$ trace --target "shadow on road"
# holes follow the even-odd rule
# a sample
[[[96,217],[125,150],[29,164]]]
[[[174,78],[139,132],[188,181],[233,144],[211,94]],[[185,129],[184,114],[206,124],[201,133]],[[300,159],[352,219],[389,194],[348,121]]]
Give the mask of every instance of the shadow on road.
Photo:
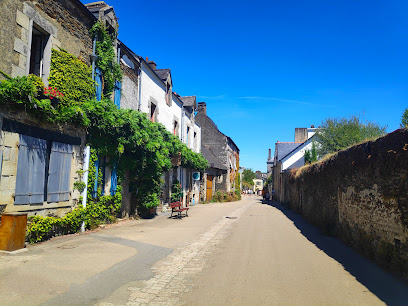
[[[313,243],[320,249],[339,263],[362,284],[380,299],[388,305],[407,305],[408,301],[408,283],[384,270],[378,266],[372,261],[362,256],[351,248],[347,246],[337,238],[322,235],[318,229],[305,221],[301,215],[295,213],[278,202],[272,202],[267,203],[260,200],[260,203],[269,205],[279,210],[290,219],[306,238]]]

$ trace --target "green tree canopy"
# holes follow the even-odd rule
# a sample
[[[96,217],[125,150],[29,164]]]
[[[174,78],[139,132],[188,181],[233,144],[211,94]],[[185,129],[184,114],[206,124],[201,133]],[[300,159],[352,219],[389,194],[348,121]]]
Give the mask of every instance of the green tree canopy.
[[[329,153],[336,152],[356,144],[365,140],[376,138],[385,134],[386,132],[386,127],[379,126],[377,123],[368,121],[364,122],[361,119],[359,115],[354,115],[347,118],[327,118],[322,123],[316,134],[317,134],[319,144],[318,154],[322,156]]]
[[[254,184],[253,179],[257,178],[256,177],[256,175],[254,171],[250,168],[244,170],[242,176],[243,185],[246,187],[251,188]]]
[[[405,110],[401,118],[401,123],[402,127],[408,127],[408,108],[406,109]]]

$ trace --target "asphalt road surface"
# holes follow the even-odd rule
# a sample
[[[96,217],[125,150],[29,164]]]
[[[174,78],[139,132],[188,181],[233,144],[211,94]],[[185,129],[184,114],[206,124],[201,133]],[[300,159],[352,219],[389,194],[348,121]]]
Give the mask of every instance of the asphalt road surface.
[[[370,261],[362,257],[336,239],[322,235],[300,217],[278,204],[262,204],[260,198],[249,196],[238,202],[202,204],[191,207],[188,218],[170,220],[168,212],[152,220],[130,221],[85,234],[57,238],[44,243],[28,247],[25,252],[0,255],[0,305],[244,305],[346,305],[350,304],[367,305],[406,305],[408,300],[408,288],[407,283],[382,270]]]
[[[258,197],[250,206],[234,225],[222,244],[214,251],[205,268],[192,279],[192,289],[182,297],[181,302],[187,305],[345,305],[353,304],[360,305],[377,305],[385,303],[391,305],[406,305],[408,301],[408,286],[362,257],[336,239],[321,235],[318,230],[308,224],[299,216],[279,204],[263,204]]]

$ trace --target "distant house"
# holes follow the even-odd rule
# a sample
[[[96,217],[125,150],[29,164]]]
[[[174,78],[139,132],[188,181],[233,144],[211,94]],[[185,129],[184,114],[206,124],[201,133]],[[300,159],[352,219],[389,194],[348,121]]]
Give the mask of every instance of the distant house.
[[[270,156],[270,150],[267,163],[269,175],[273,175],[273,187],[278,197],[281,192],[282,188],[281,178],[280,173],[296,168],[299,168],[305,165],[305,152],[312,150],[316,129],[313,125],[311,128],[295,128],[295,142],[275,142],[275,151],[273,159]]]
[[[198,105],[198,111],[195,117],[196,122],[201,126],[202,137],[201,146],[204,157],[209,161],[210,166],[203,175],[201,183],[201,199],[209,201],[212,197],[216,191],[228,192],[235,191],[235,180],[239,170],[238,168],[239,162],[239,150],[237,146],[231,138],[220,132],[217,126],[207,114],[207,107],[205,102],[200,102]]]
[[[257,192],[262,190],[263,189],[264,181],[261,179],[253,179],[254,184],[253,189],[254,192]]]
[[[275,150],[273,158],[271,156],[271,149],[269,149],[269,153],[267,161],[267,172],[270,173],[272,172],[273,168],[280,167],[279,172],[301,167],[305,164],[304,156],[305,150],[312,150],[312,143],[313,137],[317,129],[312,126],[311,128],[295,128],[295,142],[281,142],[277,141],[275,144]]]

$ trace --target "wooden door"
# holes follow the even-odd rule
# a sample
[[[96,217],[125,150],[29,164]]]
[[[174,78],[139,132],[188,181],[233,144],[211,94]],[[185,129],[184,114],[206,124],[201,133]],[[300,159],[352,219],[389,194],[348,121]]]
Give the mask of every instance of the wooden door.
[[[213,176],[209,175],[207,175],[207,182],[206,187],[207,185],[206,192],[206,200],[209,201],[212,199],[212,190],[213,180]]]

